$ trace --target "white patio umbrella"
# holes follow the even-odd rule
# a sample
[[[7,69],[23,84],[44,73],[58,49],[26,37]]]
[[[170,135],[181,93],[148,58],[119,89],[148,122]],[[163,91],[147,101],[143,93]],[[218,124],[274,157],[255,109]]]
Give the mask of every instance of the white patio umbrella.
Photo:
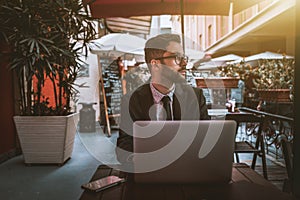
[[[207,70],[211,71],[218,70],[218,66],[215,62],[211,61],[206,61],[208,62],[199,63],[201,64],[196,67],[197,69],[197,70],[201,71],[203,70]]]
[[[205,54],[203,51],[193,49],[189,48],[187,48],[185,49],[185,53],[189,58],[189,62],[187,66],[186,65],[186,69],[190,69],[193,68],[193,67],[195,63],[196,62],[204,58]]]
[[[104,56],[113,56],[117,57],[122,56],[127,56],[136,58],[136,60],[143,60],[144,58],[144,48],[146,40],[142,38],[133,35],[121,33],[111,33],[100,38],[92,41],[90,44],[90,49],[92,53],[97,54]]]
[[[223,66],[226,65],[226,62],[231,61],[238,60],[236,59],[240,59],[243,57],[233,54],[228,54],[223,56],[214,58],[202,59],[197,62],[194,63],[195,68],[197,68],[199,70],[217,70],[219,66]]]
[[[239,63],[244,60],[244,62],[248,63],[251,62],[254,64],[256,60],[257,61],[261,59],[283,59],[285,57],[287,59],[292,59],[295,57],[291,56],[282,54],[267,51],[257,54],[253,55],[243,58],[234,61],[228,62],[226,63],[229,64],[234,64]]]
[[[202,51],[196,50],[190,48],[186,48],[185,50],[185,54],[189,57],[189,59],[193,61],[193,60],[197,60],[202,59],[205,55],[206,54]]]
[[[238,60],[242,59],[243,57],[233,54],[228,54],[223,56],[222,56],[211,59],[211,61],[215,63],[216,65],[221,66],[226,64],[226,62]]]

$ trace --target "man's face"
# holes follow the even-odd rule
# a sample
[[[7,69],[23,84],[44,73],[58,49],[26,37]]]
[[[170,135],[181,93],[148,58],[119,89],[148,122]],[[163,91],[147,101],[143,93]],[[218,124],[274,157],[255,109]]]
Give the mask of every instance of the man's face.
[[[174,83],[178,83],[185,82],[184,78],[180,73],[184,71],[188,61],[181,58],[184,56],[183,49],[180,43],[174,42],[170,42],[168,46],[166,48],[167,51],[162,55],[163,59],[161,59],[161,72],[160,70],[161,76],[161,81],[167,86]]]
[[[184,55],[183,49],[180,43],[174,42],[172,40],[166,48],[167,51],[164,53],[162,57],[176,56],[181,57]],[[176,59],[175,57],[172,57],[168,58],[162,59],[162,64],[164,64],[171,69],[177,72],[178,72],[184,69],[187,64],[187,61],[185,60],[181,60],[183,61],[178,62],[179,60],[178,59],[176,63]]]

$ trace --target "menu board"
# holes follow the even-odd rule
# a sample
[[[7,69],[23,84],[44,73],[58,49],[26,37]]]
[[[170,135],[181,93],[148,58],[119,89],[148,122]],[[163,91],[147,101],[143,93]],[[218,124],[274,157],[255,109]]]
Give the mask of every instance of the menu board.
[[[107,111],[108,115],[115,116],[113,115],[120,114],[120,112],[121,98],[123,94],[122,87],[122,83],[121,81],[119,68],[117,60],[104,59],[100,59],[100,61],[102,68],[102,72],[103,84],[105,95],[107,107]]]
[[[206,103],[209,104],[213,103],[212,102],[211,96],[211,92],[210,89],[206,88],[201,89],[203,90],[203,95],[204,95],[206,99]]]
[[[231,99],[235,99],[236,103],[243,103],[243,89],[241,88],[232,88],[231,91]]]

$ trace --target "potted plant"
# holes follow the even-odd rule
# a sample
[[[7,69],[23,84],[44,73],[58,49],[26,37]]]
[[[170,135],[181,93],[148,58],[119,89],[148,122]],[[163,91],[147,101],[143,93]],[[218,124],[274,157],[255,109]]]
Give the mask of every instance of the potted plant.
[[[258,60],[258,64],[255,68],[249,64],[243,62],[236,64],[231,64],[225,67],[222,67],[220,70],[223,75],[230,76],[239,76],[241,80],[245,82],[246,89],[250,91],[254,89],[258,93],[260,100],[281,102],[285,102],[293,100],[294,71],[294,66],[295,64],[294,59],[286,59],[285,57],[282,59],[262,59]]]
[[[18,110],[15,112],[21,116],[15,116],[14,119],[24,158],[26,163],[56,163],[61,164],[71,157],[78,118],[78,113],[74,113],[71,105],[75,98],[77,91],[74,82],[76,79],[82,63],[79,59],[90,40],[94,39],[95,33],[94,23],[89,15],[87,10],[81,2],[76,0],[1,0],[0,13],[0,36],[10,47],[10,69],[13,70],[16,77],[16,102]]]
[[[284,59],[282,60],[262,60],[259,65],[259,67],[256,72],[257,74],[257,78],[253,80],[254,84],[255,85],[260,98],[267,101],[287,102],[293,100],[293,96],[294,74],[294,59]]]

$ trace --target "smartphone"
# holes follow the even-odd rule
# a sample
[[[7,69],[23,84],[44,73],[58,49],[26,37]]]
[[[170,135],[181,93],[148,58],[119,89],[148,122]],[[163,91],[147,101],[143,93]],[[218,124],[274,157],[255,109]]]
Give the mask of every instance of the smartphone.
[[[117,185],[126,181],[124,180],[126,179],[115,176],[108,176],[103,178],[84,184],[80,186],[84,189],[90,190],[88,191],[98,192],[103,190]]]

